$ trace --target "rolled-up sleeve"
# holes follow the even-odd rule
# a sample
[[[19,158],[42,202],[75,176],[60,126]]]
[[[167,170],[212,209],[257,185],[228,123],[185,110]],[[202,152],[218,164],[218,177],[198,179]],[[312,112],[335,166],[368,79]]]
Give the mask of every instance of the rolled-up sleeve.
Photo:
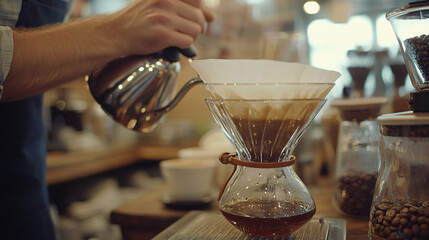
[[[13,56],[14,45],[13,34],[11,27],[14,27],[18,19],[22,4],[22,0],[0,0],[0,100],[3,93],[3,86],[6,78],[9,72]]]
[[[6,26],[0,26],[0,80],[0,100],[2,96],[4,81],[6,78],[10,68],[13,56],[14,43],[13,38],[13,33],[11,28]]]

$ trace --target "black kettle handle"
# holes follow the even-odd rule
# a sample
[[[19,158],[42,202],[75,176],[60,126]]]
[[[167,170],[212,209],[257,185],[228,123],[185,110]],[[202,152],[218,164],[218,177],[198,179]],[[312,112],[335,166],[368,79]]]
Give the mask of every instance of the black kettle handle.
[[[161,53],[161,57],[170,62],[176,62],[180,60],[180,54],[182,54],[187,57],[190,58],[192,58],[196,56],[197,54],[197,52],[194,46],[192,44],[189,48],[185,49],[181,49],[177,47],[169,47],[163,50]]]

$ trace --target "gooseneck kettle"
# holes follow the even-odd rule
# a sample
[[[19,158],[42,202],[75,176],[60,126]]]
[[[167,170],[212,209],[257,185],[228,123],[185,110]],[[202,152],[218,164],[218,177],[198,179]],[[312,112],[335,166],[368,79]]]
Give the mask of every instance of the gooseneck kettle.
[[[101,69],[91,73],[88,79],[88,84],[90,91],[94,98],[104,111],[117,122],[129,129],[144,133],[149,132],[156,128],[165,118],[165,114],[175,107],[191,87],[203,81],[197,78],[189,80],[180,90],[177,95],[173,97],[177,87],[177,77],[180,70],[180,62],[181,54],[190,59],[196,56],[196,51],[192,46],[187,49],[180,49],[176,47],[170,47],[162,51],[148,56],[136,55],[124,57],[110,62]]]

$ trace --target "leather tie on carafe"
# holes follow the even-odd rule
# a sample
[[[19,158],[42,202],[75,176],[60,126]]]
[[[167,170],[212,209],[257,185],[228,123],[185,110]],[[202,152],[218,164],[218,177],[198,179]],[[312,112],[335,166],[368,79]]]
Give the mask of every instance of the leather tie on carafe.
[[[278,168],[290,166],[294,164],[296,160],[295,156],[291,155],[288,161],[276,162],[260,162],[244,161],[240,160],[237,156],[237,154],[233,153],[224,152],[219,155],[219,161],[223,164],[230,164],[234,165],[234,168],[222,186],[218,196],[218,201],[220,200],[227,184],[235,172],[237,168],[237,166],[243,166],[253,168]]]

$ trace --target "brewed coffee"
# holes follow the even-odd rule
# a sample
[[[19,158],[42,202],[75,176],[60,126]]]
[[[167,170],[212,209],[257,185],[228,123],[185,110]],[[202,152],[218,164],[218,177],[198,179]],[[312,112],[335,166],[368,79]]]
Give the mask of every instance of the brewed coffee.
[[[315,213],[316,209],[313,205],[306,204],[306,203],[267,200],[249,199],[251,200],[225,204],[221,207],[221,211],[225,218],[232,223],[235,227],[248,234],[255,236],[271,237],[274,236],[288,236],[312,218]],[[254,217],[257,216],[261,216],[261,212],[269,217]]]

